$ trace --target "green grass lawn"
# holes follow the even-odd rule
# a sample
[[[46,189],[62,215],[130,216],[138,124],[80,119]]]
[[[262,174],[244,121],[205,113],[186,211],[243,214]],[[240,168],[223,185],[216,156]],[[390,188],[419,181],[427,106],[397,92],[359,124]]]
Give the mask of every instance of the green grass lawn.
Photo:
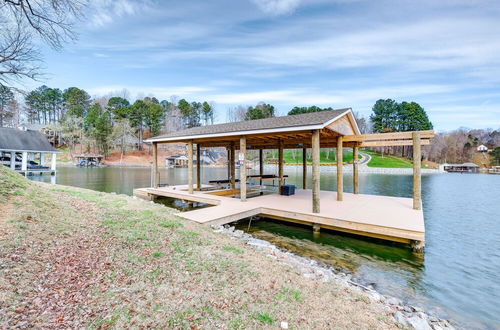
[[[372,157],[370,161],[367,165],[370,167],[387,168],[412,168],[412,161],[405,159],[388,155],[383,156],[379,153],[374,151],[368,150],[362,150],[362,152],[368,154]]]
[[[286,164],[302,164],[302,149],[297,149],[295,150],[284,150],[284,159]],[[330,151],[325,150],[321,150],[320,155],[320,160],[322,164],[329,163],[336,163],[336,149],[330,149]],[[351,150],[344,150],[343,155],[343,162],[352,162],[353,158],[353,154]],[[266,159],[278,158],[278,150],[271,152],[267,155]],[[308,157],[308,163],[312,163],[312,159]]]

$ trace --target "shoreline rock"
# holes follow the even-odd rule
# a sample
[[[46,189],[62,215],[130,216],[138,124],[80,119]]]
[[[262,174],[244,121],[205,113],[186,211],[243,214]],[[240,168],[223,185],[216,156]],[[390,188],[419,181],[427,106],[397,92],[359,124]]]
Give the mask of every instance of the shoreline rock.
[[[381,304],[386,311],[391,314],[395,321],[405,327],[420,330],[452,330],[456,328],[447,320],[441,319],[424,311],[417,307],[404,304],[404,302],[394,297],[385,296],[373,289],[353,281],[352,276],[348,273],[336,270],[332,267],[320,264],[318,261],[300,256],[282,249],[267,241],[255,238],[249,234],[241,230],[237,230],[234,226],[225,225],[223,226],[212,226],[214,231],[242,241],[249,245],[268,252],[265,256],[276,259],[279,262],[284,263],[296,269],[306,278],[313,279],[324,282],[329,281],[334,281],[339,284],[347,287],[365,295],[370,302]]]

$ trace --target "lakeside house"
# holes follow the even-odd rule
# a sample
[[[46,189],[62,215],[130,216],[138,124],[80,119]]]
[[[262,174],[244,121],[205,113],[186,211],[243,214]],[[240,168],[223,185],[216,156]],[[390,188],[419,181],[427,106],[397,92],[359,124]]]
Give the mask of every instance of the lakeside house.
[[[488,147],[484,146],[486,145],[479,145],[477,148],[477,152],[484,153],[490,152],[489,151]]]
[[[12,128],[0,128],[0,159],[3,165],[7,166],[16,171],[25,175],[36,173],[43,173],[56,174],[56,155],[59,151],[53,147],[44,134],[38,131]],[[51,155],[50,166],[46,162],[46,154]]]

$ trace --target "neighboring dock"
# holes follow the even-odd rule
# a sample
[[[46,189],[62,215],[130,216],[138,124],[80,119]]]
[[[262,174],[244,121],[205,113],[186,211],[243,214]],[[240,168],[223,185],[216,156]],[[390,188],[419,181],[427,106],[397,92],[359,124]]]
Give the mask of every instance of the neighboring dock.
[[[0,128],[0,166],[4,165],[9,167],[13,170],[24,175],[47,174],[55,175],[57,159],[56,154],[60,152],[52,146],[44,135],[37,131],[16,129],[14,128]],[[47,155],[51,155],[50,162],[46,159]]]

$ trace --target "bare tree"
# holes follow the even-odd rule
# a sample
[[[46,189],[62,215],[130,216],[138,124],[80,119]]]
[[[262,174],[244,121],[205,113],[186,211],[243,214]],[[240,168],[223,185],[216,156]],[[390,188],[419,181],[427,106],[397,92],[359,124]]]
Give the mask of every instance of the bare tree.
[[[236,122],[245,120],[245,116],[248,109],[248,107],[242,106],[240,105],[234,108],[228,108],[227,111],[227,121],[230,122]]]
[[[35,79],[41,75],[41,58],[40,54],[33,45],[34,36],[38,36],[54,49],[60,49],[64,43],[76,39],[72,23],[77,18],[81,17],[81,10],[86,2],[85,0],[0,0],[0,82],[6,83],[25,78]]]

